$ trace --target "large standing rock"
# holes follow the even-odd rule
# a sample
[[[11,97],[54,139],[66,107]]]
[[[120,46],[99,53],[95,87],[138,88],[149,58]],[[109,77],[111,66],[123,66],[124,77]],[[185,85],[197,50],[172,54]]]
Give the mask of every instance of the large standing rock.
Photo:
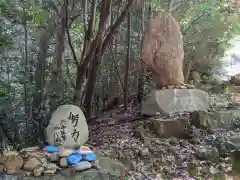
[[[85,116],[79,107],[72,105],[62,105],[53,113],[49,124],[47,128],[46,129],[46,134],[47,142],[51,145],[61,145],[65,147],[73,147],[77,146],[82,145],[88,140],[89,132],[88,127]]]
[[[205,92],[201,90],[193,89],[166,89],[164,90],[153,90],[145,99],[142,104],[142,114],[146,115],[153,116],[157,115],[157,113],[162,113],[166,115],[170,115],[171,113],[184,112],[190,112],[194,111],[205,110],[209,108],[208,99],[208,94]]]
[[[179,23],[168,13],[161,12],[155,17],[151,20],[148,26],[144,36],[143,45],[141,52],[141,57],[142,61],[146,64],[153,74],[153,79],[156,83],[158,88],[163,86],[172,85],[179,85],[184,83],[183,68],[183,61],[184,55],[182,35],[180,29]]]

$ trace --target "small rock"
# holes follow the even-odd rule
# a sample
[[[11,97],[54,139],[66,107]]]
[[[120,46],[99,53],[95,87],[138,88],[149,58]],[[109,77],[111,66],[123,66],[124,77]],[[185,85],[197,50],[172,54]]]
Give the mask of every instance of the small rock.
[[[147,146],[151,146],[151,139],[147,137],[144,137],[144,146],[149,147]]]
[[[42,174],[44,171],[44,167],[40,166],[42,167],[35,168],[33,171],[33,176],[37,177],[42,175]]]
[[[99,169],[101,169],[101,167],[98,160],[94,160],[96,161],[92,161],[91,164],[92,164],[92,168]]]
[[[172,136],[169,140],[169,144],[172,145],[177,145],[178,143],[178,142],[177,138],[173,137]]]
[[[55,153],[52,153],[49,159],[51,162],[55,162],[60,160],[60,157],[58,152],[53,152]]]
[[[150,153],[148,149],[149,148],[144,148],[139,151],[139,155],[142,157],[146,157],[150,155]]]
[[[3,165],[1,163],[0,166],[0,173],[4,172],[4,168],[5,169]]]
[[[74,169],[77,171],[82,171],[88,169],[89,169],[93,166],[92,165],[90,162],[86,161],[82,161],[74,165]]]
[[[212,147],[200,147],[195,149],[197,150],[195,155],[200,159],[198,160],[208,160],[212,162],[216,162],[219,161],[219,153],[217,149],[218,148]]]
[[[55,170],[53,169],[49,170],[44,170],[43,174],[44,172],[44,175],[54,175],[56,172],[56,168]]]
[[[175,86],[171,85],[166,88],[168,89],[174,89],[174,87]]]
[[[48,162],[48,158],[46,154],[41,152],[28,152],[27,155],[29,159],[34,158],[35,158],[44,166],[46,166]]]
[[[130,170],[135,171],[137,170],[137,166],[136,162],[132,161],[130,164]]]
[[[31,172],[36,168],[40,166],[41,166],[41,164],[39,160],[35,158],[32,158],[26,162],[23,167],[23,170]]]
[[[47,158],[45,154],[40,152],[28,152],[27,155],[28,153],[28,157],[33,157],[37,159],[41,162],[45,161],[46,157]]]
[[[56,165],[57,164],[51,163],[49,164],[45,167],[47,171],[48,170],[56,170],[60,168]]]
[[[200,144],[201,143],[199,139],[194,137],[195,138],[192,138],[188,141],[192,144]]]
[[[67,168],[65,169],[66,168],[60,170],[60,174],[66,177],[71,177],[76,173],[74,169]]]
[[[34,173],[32,172],[25,171],[24,176],[27,176],[28,177],[32,175]]]
[[[61,158],[60,161],[60,167],[65,168],[68,166],[67,158]]]
[[[191,176],[195,176],[198,175],[201,169],[200,167],[194,167],[189,169],[189,173]]]
[[[40,151],[40,148],[38,146],[34,146],[34,147],[23,148],[20,152],[33,152]]]
[[[139,127],[135,128],[134,132],[134,136],[138,138],[142,138],[140,139],[144,138],[144,131],[143,127]]]
[[[187,87],[182,85],[178,87],[180,88],[178,89],[187,89]]]
[[[67,157],[71,155],[72,155],[73,152],[71,151],[73,150],[61,148],[59,149],[59,153],[58,153],[60,157]]]
[[[156,148],[150,146],[148,149],[149,149],[149,152],[154,153],[156,150],[157,152]]]
[[[0,155],[0,161],[2,162],[0,162],[3,166],[6,171],[10,173],[13,173],[21,169],[23,165],[24,161],[23,163],[23,158],[21,156],[14,152],[6,152],[8,153],[4,153],[1,157]]]

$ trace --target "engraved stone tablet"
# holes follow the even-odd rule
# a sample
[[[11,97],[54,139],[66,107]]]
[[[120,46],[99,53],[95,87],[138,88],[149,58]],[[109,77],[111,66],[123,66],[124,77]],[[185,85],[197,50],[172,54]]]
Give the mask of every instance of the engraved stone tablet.
[[[74,105],[63,105],[59,107],[58,106],[57,110],[53,112],[51,119],[48,126],[47,126],[45,130],[47,141],[50,145],[69,147],[73,147],[83,145],[88,140],[89,132],[88,127],[85,116],[80,108]]]

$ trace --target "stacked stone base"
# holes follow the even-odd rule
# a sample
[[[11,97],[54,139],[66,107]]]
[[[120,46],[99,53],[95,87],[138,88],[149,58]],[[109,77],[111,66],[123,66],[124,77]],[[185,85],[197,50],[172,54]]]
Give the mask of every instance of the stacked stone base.
[[[160,113],[168,116],[175,113],[190,112],[204,110],[209,109],[208,96],[208,94],[204,91],[196,89],[163,89],[161,90],[152,90],[152,91],[145,99],[142,104],[142,113],[143,115],[154,116],[158,115]]]

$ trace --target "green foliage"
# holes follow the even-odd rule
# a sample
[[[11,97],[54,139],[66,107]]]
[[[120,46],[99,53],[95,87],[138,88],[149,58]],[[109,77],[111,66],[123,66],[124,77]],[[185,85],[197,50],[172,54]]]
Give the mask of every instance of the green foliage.
[[[185,46],[185,60],[187,65],[191,61],[193,67],[198,67],[198,71],[204,71],[212,68],[217,65],[220,66],[220,58],[224,56],[224,51],[231,47],[229,42],[236,34],[240,34],[239,27],[239,22],[240,18],[235,14],[230,14],[226,11],[223,11],[221,2],[215,6],[212,4],[205,3],[201,4],[197,4],[193,5],[187,10],[185,15],[181,21],[181,24],[183,31]]]

